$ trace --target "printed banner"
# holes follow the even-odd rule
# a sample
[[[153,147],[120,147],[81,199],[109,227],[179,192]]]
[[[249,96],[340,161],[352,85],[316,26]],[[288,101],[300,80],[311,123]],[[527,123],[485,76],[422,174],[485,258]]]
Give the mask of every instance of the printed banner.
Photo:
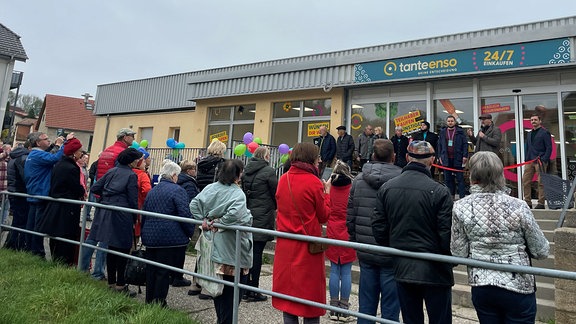
[[[401,115],[395,118],[394,119],[394,123],[396,127],[400,126],[404,129],[402,130],[403,134],[409,134],[414,132],[420,130],[422,120],[421,119],[421,114],[420,110],[417,110],[404,115]]]
[[[214,138],[216,138],[220,141],[224,143],[226,143],[228,142],[228,138],[227,131],[223,131],[213,134],[211,134],[209,138],[210,139],[210,143]]]
[[[416,78],[479,72],[558,64],[570,63],[570,40],[566,38],[558,39],[491,47],[412,57],[365,63],[355,64],[355,83],[361,83],[379,81],[385,81],[409,78]]]
[[[500,103],[496,103],[494,104],[490,104],[481,106],[481,114],[488,114],[500,112],[510,111],[511,109],[512,108],[508,105],[509,106],[501,106],[501,104]]]
[[[329,129],[329,122],[321,122],[317,123],[312,123],[308,124],[308,128],[307,135],[309,137],[316,137],[320,136],[319,129],[322,126],[326,126],[327,129]]]

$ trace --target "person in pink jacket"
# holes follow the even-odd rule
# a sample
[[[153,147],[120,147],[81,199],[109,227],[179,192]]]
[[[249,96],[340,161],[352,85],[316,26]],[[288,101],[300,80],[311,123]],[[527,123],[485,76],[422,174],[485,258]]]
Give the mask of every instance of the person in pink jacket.
[[[348,198],[352,184],[353,177],[350,172],[350,168],[347,163],[338,160],[331,176],[332,187],[330,192],[331,210],[327,225],[327,237],[333,239],[348,241],[349,237],[346,225],[347,210]],[[331,264],[329,281],[330,305],[345,309],[349,309],[349,299],[351,291],[351,272],[352,262],[356,260],[356,254],[355,249],[332,245],[326,252],[326,257],[330,260]],[[349,321],[350,319],[347,315],[338,312],[330,311],[330,320]]]

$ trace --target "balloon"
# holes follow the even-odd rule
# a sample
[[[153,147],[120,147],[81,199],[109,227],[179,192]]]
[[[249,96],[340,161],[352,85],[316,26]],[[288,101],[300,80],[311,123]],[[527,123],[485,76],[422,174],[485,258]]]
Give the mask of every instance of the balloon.
[[[146,159],[150,156],[149,152],[146,151],[144,147],[140,146],[140,148],[136,149],[139,151],[143,153],[144,160],[145,159]]]
[[[234,154],[238,156],[242,156],[246,151],[246,147],[247,148],[245,144],[238,144],[234,149]]]
[[[138,142],[137,141],[133,141],[130,147],[136,149],[140,148],[140,146]]]
[[[278,148],[279,153],[282,154],[286,154],[288,153],[290,149],[288,145],[286,144],[280,144]]]
[[[144,139],[144,141],[143,139],[140,143],[140,147],[145,148],[147,148],[148,144],[148,141]]]
[[[174,148],[178,149],[182,149],[185,148],[185,143],[181,142],[180,142],[176,144]]]
[[[213,138],[211,141],[211,143],[218,141],[220,140],[217,138]]]
[[[291,155],[293,151],[293,148],[290,148],[288,154],[290,154]]]
[[[244,134],[243,139],[244,144],[248,145],[250,143],[253,141],[253,134],[250,132],[248,132]]]
[[[250,153],[254,153],[255,150],[259,147],[258,143],[254,142],[252,142],[247,145],[248,149],[248,150]]]
[[[254,155],[248,150],[246,150],[244,154],[245,154],[246,157],[250,158]]]
[[[253,141],[261,145],[262,143],[262,142],[261,138],[257,137],[255,137]]]
[[[166,145],[170,148],[175,148],[175,147],[177,143],[173,138],[169,138],[168,140],[167,138]]]
[[[283,154],[280,159],[281,163],[285,163],[287,162],[289,158],[289,154]]]

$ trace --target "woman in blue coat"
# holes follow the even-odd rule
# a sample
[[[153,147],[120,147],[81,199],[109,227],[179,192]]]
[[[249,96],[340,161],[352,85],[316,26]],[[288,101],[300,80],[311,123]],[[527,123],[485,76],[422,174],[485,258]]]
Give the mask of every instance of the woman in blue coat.
[[[120,153],[117,158],[117,166],[111,169],[91,187],[91,193],[100,196],[100,204],[138,209],[138,191],[137,176],[132,170],[143,156],[142,152],[132,148],[128,148]],[[128,254],[133,244],[133,227],[136,215],[128,212],[98,208],[90,232],[89,239],[101,242],[107,243],[110,250]],[[127,259],[123,257],[110,253],[106,261],[108,282],[109,286],[120,292],[125,292],[132,296],[136,295],[129,292],[124,275]]]
[[[142,241],[146,248],[146,257],[150,260],[175,267],[180,267],[179,261],[184,254],[190,239],[194,232],[194,224],[148,216],[142,216]],[[188,207],[188,196],[185,190],[176,183],[181,170],[177,164],[167,160],[160,171],[160,182],[148,193],[142,210],[191,219],[192,215]],[[154,266],[148,265],[146,276],[146,303],[156,302],[166,307],[166,297],[168,293],[170,282],[170,270]]]

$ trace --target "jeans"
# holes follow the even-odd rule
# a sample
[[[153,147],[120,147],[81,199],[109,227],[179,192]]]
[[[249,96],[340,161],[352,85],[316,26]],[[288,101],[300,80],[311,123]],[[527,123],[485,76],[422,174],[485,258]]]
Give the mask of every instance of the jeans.
[[[348,300],[350,296],[352,283],[351,280],[351,274],[352,262],[343,264],[331,262],[329,282],[330,299],[335,300],[339,299]]]
[[[429,323],[442,324],[452,324],[452,312],[451,308],[452,302],[451,287],[447,286],[435,286],[420,284],[414,284],[397,282],[398,294],[402,312],[403,322],[410,324],[424,324],[423,300],[426,306]]]
[[[380,302],[381,315],[383,319],[395,321],[399,322],[400,305],[398,296],[396,283],[394,277],[394,269],[391,267],[385,267],[373,265],[360,261],[359,299],[359,312],[369,315],[376,316],[379,300]],[[365,324],[374,322],[364,319],[358,318],[358,324]]]
[[[91,217],[91,212],[92,206],[88,205],[85,205],[84,207],[86,210],[87,219],[90,219]],[[96,199],[93,193],[90,192],[88,198],[88,202],[96,202]]]
[[[445,183],[449,190],[451,195],[455,195],[455,188],[454,177],[458,183],[458,192],[459,198],[465,198],[465,191],[464,172],[458,172],[446,170],[444,171]],[[458,169],[463,170],[463,167],[454,167],[454,159],[448,159],[448,167],[454,169]]]
[[[26,227],[29,211],[29,205],[25,197],[20,197],[12,196],[8,198],[11,202],[11,208],[13,215],[12,223],[11,226],[18,228],[25,229]],[[26,240],[27,234],[16,230],[11,230],[10,235],[6,247],[11,249],[18,250],[25,250],[26,246]]]
[[[101,279],[105,278],[105,271],[106,257],[107,253],[99,250],[96,250],[96,258],[93,267],[92,277],[97,279]],[[80,271],[89,272],[90,263],[93,253],[95,249],[89,247],[83,246],[81,259],[80,262]],[[107,244],[103,242],[98,242],[94,240],[90,239],[86,239],[84,243],[95,246],[97,245],[102,248],[108,248]]]
[[[5,224],[7,217],[8,217],[11,204],[10,205],[10,200],[7,195],[5,196],[3,196],[4,202],[4,208],[2,209],[1,216],[1,223],[4,224]]]
[[[37,224],[44,213],[46,202],[44,201],[40,201],[38,202],[30,202],[29,206],[29,212],[26,226],[26,230],[35,231],[36,224]],[[26,246],[28,251],[43,258],[45,257],[44,241],[44,237],[33,234],[27,234],[26,241]]]
[[[492,286],[483,286],[479,287],[472,287],[472,301],[477,313],[480,323],[534,323],[537,309],[535,293],[525,295],[507,290],[503,288]]]
[[[265,241],[253,241],[253,265],[249,272],[247,284],[253,287],[259,287],[259,280],[261,272],[263,253],[265,246],[267,242]]]
[[[167,269],[150,265],[146,265],[146,303],[157,303],[161,305],[166,305],[166,298],[169,290],[170,280],[170,275],[171,271]],[[145,254],[147,259],[153,261],[167,265],[178,267],[179,263],[180,255],[185,254],[186,246],[176,247],[157,248],[147,247]]]

